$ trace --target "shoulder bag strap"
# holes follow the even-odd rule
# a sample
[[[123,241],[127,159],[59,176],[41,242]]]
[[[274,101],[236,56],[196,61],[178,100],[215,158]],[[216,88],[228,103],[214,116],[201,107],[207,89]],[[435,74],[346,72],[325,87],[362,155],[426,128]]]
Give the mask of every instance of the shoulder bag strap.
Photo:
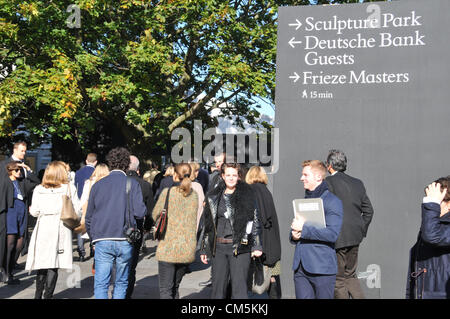
[[[168,190],[165,201],[164,209],[165,209],[167,215],[168,208],[169,198],[170,191],[171,189],[171,186]]]
[[[127,176],[126,187],[127,205],[127,209],[126,209],[128,213],[128,221],[125,215],[125,218],[126,222],[128,227],[131,227],[131,221],[130,204],[130,200],[131,182],[131,178]]]

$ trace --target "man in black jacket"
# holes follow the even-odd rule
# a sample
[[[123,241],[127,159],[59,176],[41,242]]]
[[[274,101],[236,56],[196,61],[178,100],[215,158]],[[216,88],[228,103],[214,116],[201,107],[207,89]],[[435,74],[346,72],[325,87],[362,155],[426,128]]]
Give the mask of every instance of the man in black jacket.
[[[6,158],[0,162],[0,243],[0,281],[3,281],[7,278],[2,274],[4,273],[3,269],[5,261],[4,259],[6,246],[6,211],[13,203],[13,184],[11,183],[6,170],[6,165],[12,161],[20,162],[19,166],[21,167],[21,175],[18,181],[19,187],[24,197],[24,201],[28,210],[31,199],[32,192],[35,186],[39,184],[40,182],[38,178],[34,173],[29,166],[25,164],[25,157],[27,149],[27,145],[26,142],[20,141],[14,144],[13,148],[13,152],[11,156]],[[21,243],[17,244],[17,248],[15,256],[16,263],[23,248],[26,250],[28,238],[27,226],[26,228],[24,237]],[[28,224],[28,219],[25,223]],[[25,215],[28,217],[28,213]]]
[[[145,205],[147,209],[147,213],[145,217],[145,221],[141,220],[136,220],[137,226],[142,234],[146,231],[150,230],[154,223],[151,217],[152,211],[155,204],[153,196],[152,187],[149,183],[141,178],[139,174],[139,161],[137,157],[133,155],[130,155],[130,161],[129,168],[126,174],[137,181],[141,188],[144,205]],[[128,280],[128,286],[126,295],[126,299],[130,299],[133,292],[136,279],[136,268],[138,261],[140,248],[144,239],[144,236],[142,236],[140,240],[133,244],[134,248],[132,260],[131,262]]]
[[[327,159],[327,169],[331,175],[326,178],[329,190],[342,200],[344,213],[341,231],[335,245],[336,252],[337,256],[338,270],[336,277],[335,294],[335,299],[363,299],[364,295],[356,275],[357,263],[359,246],[362,240],[366,236],[373,214],[373,208],[369,199],[362,181],[344,173],[347,167],[347,159],[344,153],[338,150],[330,150]]]

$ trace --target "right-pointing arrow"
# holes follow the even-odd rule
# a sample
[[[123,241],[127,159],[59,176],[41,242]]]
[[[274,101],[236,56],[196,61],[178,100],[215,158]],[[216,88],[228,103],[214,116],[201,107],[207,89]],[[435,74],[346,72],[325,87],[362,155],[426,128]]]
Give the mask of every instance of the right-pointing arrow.
[[[297,19],[296,18],[296,23],[292,23],[288,25],[291,26],[296,26],[296,30],[297,30],[301,27],[302,23]]]
[[[298,43],[299,44],[303,42],[301,41],[295,41],[295,37],[292,37],[290,41],[288,42],[291,47],[294,48],[296,47],[293,45]]]
[[[295,71],[293,76],[289,76],[289,78],[291,78],[295,80],[292,82],[296,83],[300,78],[300,77]]]

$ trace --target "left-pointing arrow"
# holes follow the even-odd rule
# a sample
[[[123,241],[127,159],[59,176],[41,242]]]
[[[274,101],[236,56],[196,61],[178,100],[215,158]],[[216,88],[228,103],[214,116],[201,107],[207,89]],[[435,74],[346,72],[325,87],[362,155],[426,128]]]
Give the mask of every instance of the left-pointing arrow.
[[[303,42],[301,41],[295,41],[295,37],[292,37],[290,41],[288,42],[291,47],[294,48],[295,48],[294,44],[298,43],[299,44]]]
[[[289,78],[294,79],[293,82],[296,83],[299,79],[300,77],[295,71],[293,76],[289,76]]]

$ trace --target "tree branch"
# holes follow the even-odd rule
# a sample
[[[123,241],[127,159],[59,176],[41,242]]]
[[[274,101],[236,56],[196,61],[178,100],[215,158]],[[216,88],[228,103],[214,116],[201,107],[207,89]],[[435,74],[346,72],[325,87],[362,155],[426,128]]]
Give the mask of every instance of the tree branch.
[[[214,87],[204,98],[199,101],[191,108],[186,112],[180,116],[175,119],[169,126],[169,133],[170,133],[183,122],[194,115],[194,113],[203,108],[206,104],[208,102],[213,98],[214,98],[218,91],[219,91],[223,84],[223,80],[220,80]]]

